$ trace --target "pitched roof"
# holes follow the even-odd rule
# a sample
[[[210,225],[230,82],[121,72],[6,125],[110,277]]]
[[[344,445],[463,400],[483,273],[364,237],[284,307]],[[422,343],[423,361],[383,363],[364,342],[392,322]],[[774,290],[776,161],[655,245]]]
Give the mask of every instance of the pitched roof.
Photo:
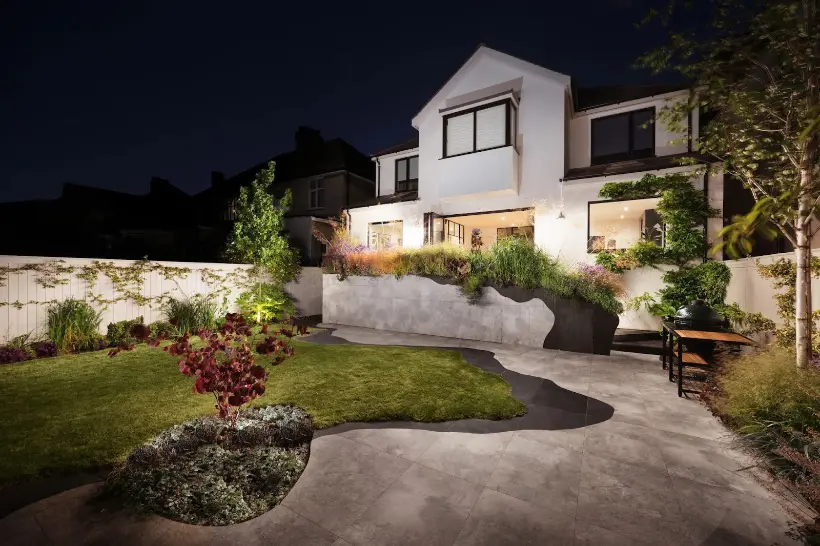
[[[414,138],[397,145],[381,150],[371,155],[371,157],[377,157],[389,154],[396,153],[417,148],[419,147],[419,137],[414,137]]]
[[[574,89],[575,111],[581,111],[595,108],[639,99],[686,89],[690,86],[686,84],[656,84],[652,85],[617,85]]]
[[[540,75],[566,85],[570,85],[570,77],[564,74],[559,73],[542,66],[505,53],[489,47],[482,43],[478,46],[476,50],[442,86],[436,92],[417,113],[413,119],[414,127],[416,118],[418,118],[438,96],[445,92],[453,81],[464,71],[468,69],[474,61],[484,56],[489,56],[496,59]]]
[[[352,209],[372,206],[376,205],[414,201],[418,200],[418,191],[406,191],[404,192],[398,192],[393,194],[374,197],[364,201],[359,202],[357,205],[350,207]]]
[[[267,166],[270,161],[275,161],[275,182],[284,182],[337,171],[346,170],[369,180],[374,180],[374,166],[368,157],[344,140],[340,138],[324,141],[314,148],[298,149],[281,154],[226,179],[221,186],[232,190],[250,184],[261,170]],[[201,193],[208,192],[210,188]]]
[[[708,159],[697,153],[688,152],[684,153],[625,161],[600,165],[570,169],[564,176],[565,181],[616,175],[673,168],[682,166],[679,160],[685,158],[694,158],[700,164],[708,163]]]

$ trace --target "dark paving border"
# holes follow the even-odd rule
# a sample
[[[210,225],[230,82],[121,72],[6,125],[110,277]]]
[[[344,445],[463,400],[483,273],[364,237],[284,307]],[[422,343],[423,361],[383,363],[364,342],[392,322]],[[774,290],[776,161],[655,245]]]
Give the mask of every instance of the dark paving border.
[[[106,480],[113,466],[103,466],[97,469],[68,473],[58,473],[34,478],[30,480],[11,483],[0,487],[0,518],[28,505],[38,501],[77,487]]]
[[[527,406],[528,412],[523,416],[505,420],[466,419],[462,420],[430,423],[409,421],[369,422],[353,422],[315,431],[314,438],[352,430],[374,428],[404,428],[473,433],[490,433],[523,430],[563,430],[580,428],[609,420],[614,413],[614,407],[601,401],[563,388],[550,380],[519,373],[503,367],[491,351],[459,347],[404,346],[414,348],[427,348],[451,350],[460,352],[466,362],[487,372],[499,375],[512,386],[512,395]],[[304,341],[325,345],[363,345],[375,347],[381,346],[352,342],[332,334],[335,329],[328,328],[303,338]]]

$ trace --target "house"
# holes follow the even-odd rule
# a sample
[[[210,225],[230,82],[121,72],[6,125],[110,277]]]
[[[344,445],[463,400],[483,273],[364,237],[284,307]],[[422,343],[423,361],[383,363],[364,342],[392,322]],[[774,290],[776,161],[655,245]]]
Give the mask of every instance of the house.
[[[666,101],[685,100],[688,92],[681,86],[652,86],[575,89],[570,77],[522,60],[482,45],[411,120],[419,138],[373,154],[376,171],[376,193],[370,201],[350,210],[350,234],[373,248],[388,246],[418,247],[443,241],[470,247],[472,231],[477,229],[485,248],[501,237],[524,236],[568,263],[593,261],[596,250],[626,248],[643,236],[661,242],[662,235],[655,210],[656,199],[616,202],[604,202],[597,196],[604,183],[637,179],[648,172],[659,174],[693,170],[692,166],[681,166],[677,160],[689,156],[700,162],[686,137],[698,138],[698,113],[689,121],[688,135],[675,135],[654,120]],[[715,207],[723,207],[723,175],[693,180]],[[709,220],[708,231],[713,236],[724,226],[720,219]]]
[[[241,187],[249,185],[270,160],[276,162],[274,183],[271,190],[275,197],[280,198],[289,189],[292,193],[293,201],[284,221],[292,245],[299,249],[303,265],[319,265],[323,253],[322,244],[312,235],[315,229],[330,235],[334,218],[343,210],[367,201],[375,194],[375,166],[369,157],[341,138],[325,140],[317,130],[307,127],[299,127],[295,134],[295,149],[279,155],[228,178],[218,172],[212,173],[211,186],[194,197],[203,214],[202,223],[213,227],[215,241],[225,239],[235,217],[234,207]]]
[[[84,257],[130,259],[142,258],[198,261],[209,253],[209,228],[197,225],[191,213],[191,197],[165,179],[152,177],[148,193],[138,195],[73,183],[65,183],[59,198],[47,200],[33,200],[0,204],[0,225],[7,235],[0,243],[0,254],[66,257]],[[18,229],[23,225],[27,226],[25,230]]]

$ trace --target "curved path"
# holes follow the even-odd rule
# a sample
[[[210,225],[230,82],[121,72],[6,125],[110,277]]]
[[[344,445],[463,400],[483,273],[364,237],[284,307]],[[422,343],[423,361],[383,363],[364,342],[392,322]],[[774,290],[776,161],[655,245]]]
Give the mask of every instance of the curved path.
[[[773,496],[746,469],[753,464],[731,446],[729,432],[697,402],[678,398],[655,361],[624,355],[606,357],[339,326],[337,330],[311,336],[316,343],[352,343],[457,347],[472,364],[501,374],[512,384],[514,395],[529,405],[527,416],[505,421],[468,420],[446,423],[351,423],[316,432],[306,470],[280,507],[245,523],[221,528],[194,527],[152,516],[143,518],[93,501],[99,483],[76,488],[25,507],[0,520],[0,535],[6,545],[62,544],[169,545],[239,544],[314,545],[402,544],[439,545],[563,544],[570,545],[753,545],[788,544],[787,516]]]

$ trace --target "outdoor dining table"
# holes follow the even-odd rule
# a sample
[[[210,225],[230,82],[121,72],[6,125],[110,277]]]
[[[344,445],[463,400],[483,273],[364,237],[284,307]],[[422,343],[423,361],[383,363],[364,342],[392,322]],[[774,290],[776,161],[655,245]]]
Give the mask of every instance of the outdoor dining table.
[[[734,345],[755,345],[754,341],[747,337],[727,329],[715,330],[697,330],[686,327],[679,327],[668,321],[663,321],[662,342],[662,363],[663,369],[667,369],[667,356],[669,356],[669,380],[674,381],[673,359],[677,358],[678,396],[682,397],[684,393],[697,393],[698,391],[683,388],[683,367],[691,367],[703,370],[708,369],[711,364],[701,355],[691,351],[684,351],[684,345],[687,341],[704,342],[702,341],[719,342]],[[675,354],[675,339],[677,339],[677,354]]]

